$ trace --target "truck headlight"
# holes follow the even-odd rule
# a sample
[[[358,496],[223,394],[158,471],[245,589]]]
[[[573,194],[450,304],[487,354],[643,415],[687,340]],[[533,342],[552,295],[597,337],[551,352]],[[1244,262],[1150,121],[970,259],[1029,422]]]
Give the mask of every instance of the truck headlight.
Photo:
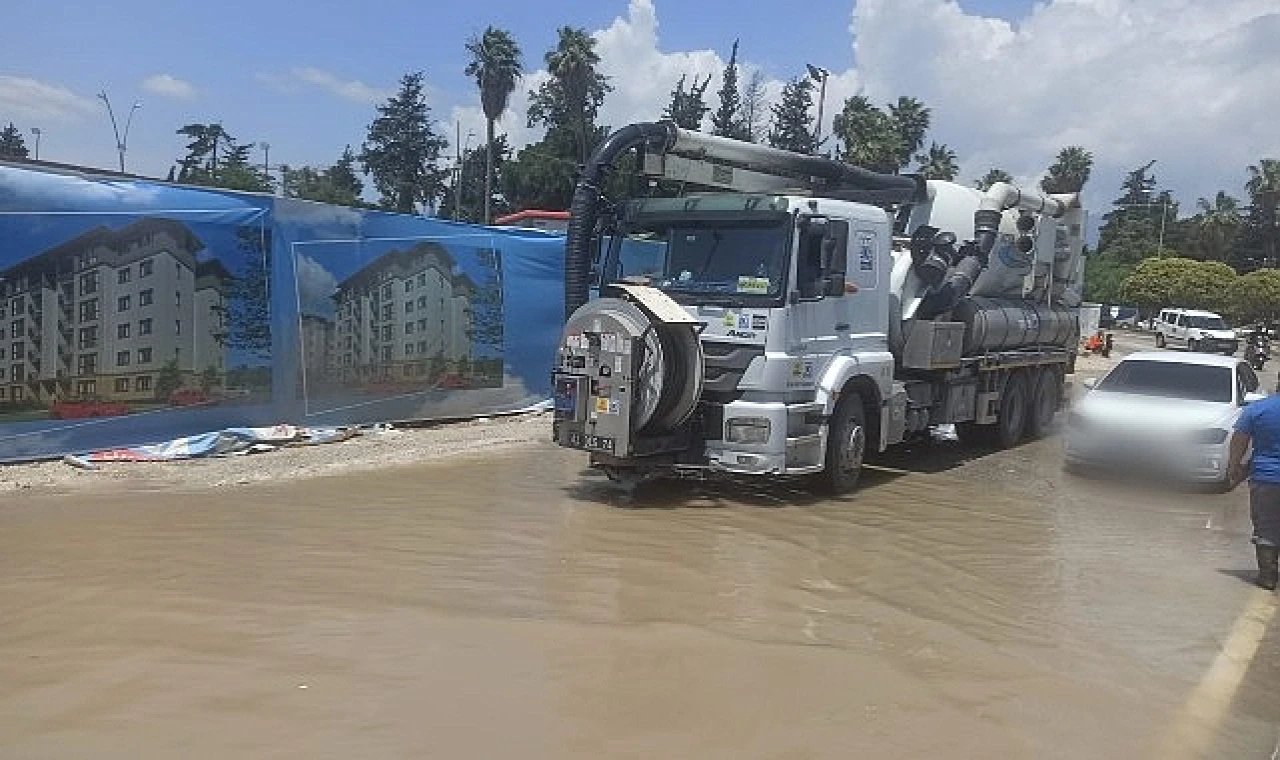
[[[1222,444],[1227,438],[1229,433],[1226,429],[1216,428],[1200,429],[1191,432],[1190,439],[1192,443],[1201,444]]]
[[[771,432],[771,423],[768,418],[758,417],[739,417],[726,420],[726,440],[737,443],[758,444],[768,443]]]

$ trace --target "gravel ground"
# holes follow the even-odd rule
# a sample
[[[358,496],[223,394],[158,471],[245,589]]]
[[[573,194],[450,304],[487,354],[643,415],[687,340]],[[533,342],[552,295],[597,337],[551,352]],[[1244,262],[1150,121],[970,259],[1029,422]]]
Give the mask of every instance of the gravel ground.
[[[288,447],[258,454],[171,462],[100,464],[96,470],[83,470],[60,461],[0,467],[0,505],[6,500],[5,494],[41,492],[61,493],[142,490],[198,490],[268,481],[282,481],[419,464],[458,455],[521,446],[550,439],[550,416],[544,412],[514,416],[487,418],[432,427],[369,431],[346,441],[316,446]]]

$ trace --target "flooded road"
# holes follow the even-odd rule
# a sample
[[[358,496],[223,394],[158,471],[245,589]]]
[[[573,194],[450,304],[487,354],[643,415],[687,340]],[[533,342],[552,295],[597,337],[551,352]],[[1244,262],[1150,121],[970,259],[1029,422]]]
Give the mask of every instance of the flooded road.
[[[401,758],[436,757],[519,758],[1009,758],[1270,757],[1280,723],[1280,621],[1273,619],[1275,598],[1253,588],[1245,489],[1223,496],[1152,493],[1063,476],[1057,441],[1049,440],[967,461],[952,447],[938,446],[885,461],[853,499],[822,502],[790,488],[662,484],[626,504],[583,468],[583,457],[547,446],[369,475],[212,492],[27,498],[5,496],[0,512],[0,758]]]

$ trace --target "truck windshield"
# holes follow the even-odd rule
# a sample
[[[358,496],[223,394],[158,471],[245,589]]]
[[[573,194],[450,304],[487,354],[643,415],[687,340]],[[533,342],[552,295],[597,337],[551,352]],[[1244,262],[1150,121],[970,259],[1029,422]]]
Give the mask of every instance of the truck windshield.
[[[1187,316],[1188,326],[1192,328],[1218,330],[1222,330],[1227,329],[1227,326],[1222,318],[1218,317],[1196,316]]]
[[[610,280],[643,277],[653,286],[674,293],[774,298],[780,295],[784,284],[790,236],[790,225],[787,219],[711,221],[668,220],[634,223],[614,245],[613,264],[608,270]]]

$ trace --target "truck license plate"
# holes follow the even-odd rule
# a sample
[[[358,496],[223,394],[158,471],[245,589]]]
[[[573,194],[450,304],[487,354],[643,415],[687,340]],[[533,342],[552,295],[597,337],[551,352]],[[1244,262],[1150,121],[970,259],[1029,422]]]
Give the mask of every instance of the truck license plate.
[[[574,431],[569,433],[569,442],[571,446],[584,449],[603,452],[612,454],[615,450],[615,439],[607,437],[592,435]]]

